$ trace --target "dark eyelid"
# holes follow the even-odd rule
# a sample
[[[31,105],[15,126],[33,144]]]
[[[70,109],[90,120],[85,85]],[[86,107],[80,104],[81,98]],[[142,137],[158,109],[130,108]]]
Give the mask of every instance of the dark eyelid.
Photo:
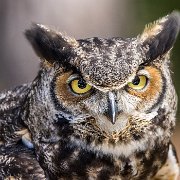
[[[82,77],[78,74],[71,74],[71,75],[67,80],[67,84],[70,84],[73,80],[77,79],[81,79]]]

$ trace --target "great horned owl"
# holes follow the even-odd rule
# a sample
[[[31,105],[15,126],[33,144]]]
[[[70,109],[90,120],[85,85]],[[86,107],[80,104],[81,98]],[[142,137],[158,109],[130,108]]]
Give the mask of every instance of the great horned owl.
[[[177,103],[177,98],[171,78],[169,67],[170,61],[170,52],[175,41],[180,28],[180,15],[177,11],[164,17],[145,27],[143,33],[134,38],[120,38],[116,37],[108,39],[100,38],[92,38],[77,40],[50,29],[44,25],[33,24],[31,29],[27,30],[25,34],[41,60],[39,73],[33,82],[2,93],[0,95],[0,179],[6,179],[92,179],[120,179],[124,180],[133,179],[177,179],[179,172],[179,167],[174,148],[170,140],[175,124],[175,118]],[[30,135],[29,141],[27,135]]]

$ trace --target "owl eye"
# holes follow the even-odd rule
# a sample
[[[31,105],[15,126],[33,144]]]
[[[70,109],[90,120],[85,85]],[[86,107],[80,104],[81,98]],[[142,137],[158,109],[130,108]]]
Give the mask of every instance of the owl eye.
[[[92,85],[91,87],[89,84],[88,85],[84,79],[79,77],[80,78],[72,79],[69,83],[69,84],[73,92],[77,94],[84,94],[88,92],[92,89]]]
[[[141,90],[142,89],[147,85],[147,81],[148,81],[147,77],[143,75],[139,75],[138,77],[137,75],[133,81],[128,83],[128,86],[133,89],[137,90]]]

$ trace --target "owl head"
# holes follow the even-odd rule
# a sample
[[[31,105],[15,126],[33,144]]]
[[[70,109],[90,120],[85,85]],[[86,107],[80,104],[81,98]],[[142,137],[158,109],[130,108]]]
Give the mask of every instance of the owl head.
[[[144,148],[150,144],[154,146],[154,141],[168,141],[175,123],[176,101],[176,94],[172,82],[169,67],[170,59],[170,52],[174,44],[180,28],[180,13],[174,12],[146,26],[143,32],[135,38],[123,38],[115,37],[107,39],[97,37],[77,40],[40,24],[33,24],[31,29],[26,31],[25,35],[32,45],[35,51],[41,60],[41,67],[38,75],[32,84],[32,89],[29,95],[29,101],[28,105],[29,111],[25,122],[28,126],[34,139],[38,137],[39,141],[55,141],[61,139],[67,140],[73,146],[85,147],[94,151],[101,151],[118,154],[123,153],[127,155],[134,149]]]

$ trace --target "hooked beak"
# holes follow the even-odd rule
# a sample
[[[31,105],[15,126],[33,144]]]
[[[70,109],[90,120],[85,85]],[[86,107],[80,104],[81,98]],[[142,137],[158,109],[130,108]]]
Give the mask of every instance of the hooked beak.
[[[111,120],[112,124],[115,124],[116,119],[117,115],[117,106],[115,100],[115,94],[113,92],[109,91],[108,94],[108,115]]]

